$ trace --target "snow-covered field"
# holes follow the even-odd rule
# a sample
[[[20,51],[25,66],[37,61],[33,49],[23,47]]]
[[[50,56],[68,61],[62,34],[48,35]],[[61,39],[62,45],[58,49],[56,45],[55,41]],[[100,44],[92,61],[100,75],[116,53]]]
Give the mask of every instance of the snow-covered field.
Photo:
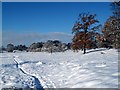
[[[82,54],[82,51],[76,52],[69,50],[65,52],[58,52],[50,54],[51,53],[43,52],[26,52],[6,53],[0,53],[0,88],[5,88],[9,87],[16,88],[14,87],[23,88],[29,88],[27,87],[34,88],[67,88],[65,87],[74,88],[118,88],[118,54],[117,50],[113,49],[108,49],[110,50],[104,49],[99,49],[95,50],[89,50],[87,54]]]

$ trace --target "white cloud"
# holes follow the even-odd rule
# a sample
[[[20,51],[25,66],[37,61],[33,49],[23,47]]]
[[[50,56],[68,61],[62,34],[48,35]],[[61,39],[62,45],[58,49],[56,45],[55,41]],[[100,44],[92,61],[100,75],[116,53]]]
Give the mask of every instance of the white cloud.
[[[24,44],[29,45],[34,42],[38,42],[50,40],[59,40],[63,42],[71,42],[72,36],[72,34],[68,34],[59,32],[54,32],[41,34],[39,33],[23,33],[23,34],[12,32],[3,32],[2,36],[3,38],[3,44],[5,47],[8,43],[12,43],[16,45],[20,44]]]

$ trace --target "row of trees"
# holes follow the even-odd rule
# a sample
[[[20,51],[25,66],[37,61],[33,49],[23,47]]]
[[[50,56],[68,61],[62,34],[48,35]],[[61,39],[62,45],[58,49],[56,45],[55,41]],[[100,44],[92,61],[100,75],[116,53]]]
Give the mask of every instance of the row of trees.
[[[113,16],[110,16],[105,23],[104,26],[103,26],[99,24],[98,25],[99,21],[99,20],[96,19],[96,14],[84,13],[80,14],[72,29],[72,34],[73,32],[74,36],[72,40],[72,47],[74,50],[78,50],[82,49],[84,54],[86,53],[86,49],[96,48],[97,47],[114,48],[120,48],[120,1],[118,2],[113,2],[111,6],[112,6],[113,14]]]
[[[62,50],[62,52],[66,50],[71,49],[71,43],[63,43],[60,41],[56,40],[52,41],[53,40],[49,40],[46,42],[41,42],[33,43],[28,47],[24,45],[18,45],[16,46],[12,44],[8,44],[6,48],[2,47],[0,48],[0,52],[6,51],[9,52],[21,51],[34,52],[39,52],[43,51],[52,53],[53,52],[61,52]]]
[[[24,45],[19,45],[15,46],[12,44],[8,44],[6,48],[2,46],[0,49],[1,53],[3,51],[14,52],[12,51],[17,50],[22,51],[27,50],[27,48],[29,48]]]

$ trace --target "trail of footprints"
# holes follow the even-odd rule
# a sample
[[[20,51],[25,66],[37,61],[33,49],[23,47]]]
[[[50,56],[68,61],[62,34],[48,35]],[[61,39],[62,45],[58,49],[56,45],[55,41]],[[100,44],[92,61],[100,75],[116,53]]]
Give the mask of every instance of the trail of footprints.
[[[16,67],[19,68],[20,68],[20,69],[23,73],[32,77],[36,80],[37,84],[39,84],[39,85],[36,86],[40,87],[40,81],[41,83],[42,81],[42,84],[46,85],[42,88],[56,88],[55,84],[49,79],[44,76],[39,76],[41,78],[37,78],[39,77],[37,76],[32,75],[28,73],[19,65],[18,60],[19,60],[21,59],[17,56],[13,56],[14,60],[16,63]]]

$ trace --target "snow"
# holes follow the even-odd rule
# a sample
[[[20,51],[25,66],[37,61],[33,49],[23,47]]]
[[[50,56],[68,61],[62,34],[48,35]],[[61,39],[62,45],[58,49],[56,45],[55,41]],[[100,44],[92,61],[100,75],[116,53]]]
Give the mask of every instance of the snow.
[[[1,68],[0,69],[0,84],[1,88],[8,87],[22,87],[27,88],[25,87],[36,88],[68,88],[66,87],[73,88],[118,88],[118,73],[118,62],[118,53],[116,49],[98,49],[94,50],[88,50],[88,53],[82,55],[82,51],[76,52],[69,50],[65,52],[48,53],[46,52],[28,52],[4,53],[0,53],[0,67],[3,67]]]
[[[42,65],[42,62],[38,61],[40,62],[36,63],[36,65]]]

